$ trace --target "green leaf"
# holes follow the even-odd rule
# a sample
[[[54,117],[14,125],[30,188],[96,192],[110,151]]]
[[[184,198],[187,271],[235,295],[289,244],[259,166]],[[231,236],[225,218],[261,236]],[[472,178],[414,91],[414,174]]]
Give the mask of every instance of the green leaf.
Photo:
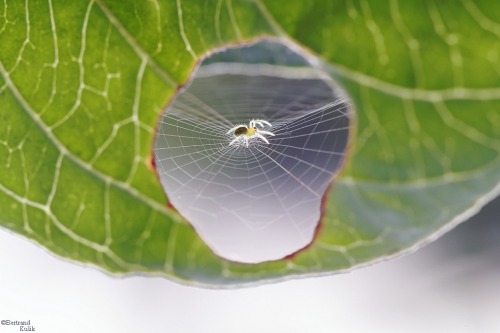
[[[52,1],[5,1],[0,6],[0,225],[35,241],[60,256],[117,273],[147,272],[190,283],[204,285],[241,284],[286,277],[322,274],[342,271],[414,249],[467,218],[500,192],[500,60],[499,5],[494,2],[465,0],[454,2],[389,1],[377,6],[367,1],[198,1],[78,1],[70,2]],[[183,218],[169,208],[151,163],[154,131],[158,117],[179,86],[186,83],[191,70],[204,54],[225,45],[265,36],[294,40],[327,62],[332,76],[349,93],[357,112],[357,127],[349,161],[327,197],[322,229],[314,245],[287,260],[251,265],[231,263],[214,256]]]

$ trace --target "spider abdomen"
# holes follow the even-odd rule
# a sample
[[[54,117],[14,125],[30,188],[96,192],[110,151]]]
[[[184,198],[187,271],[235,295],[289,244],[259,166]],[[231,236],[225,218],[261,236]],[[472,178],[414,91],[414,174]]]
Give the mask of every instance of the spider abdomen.
[[[236,129],[235,128],[234,134],[235,136],[239,136],[247,134],[248,129],[245,126],[241,126]]]
[[[228,144],[231,146],[238,142],[244,142],[247,148],[249,147],[249,139],[254,138],[260,139],[262,141],[267,144],[270,142],[262,135],[276,136],[272,132],[261,130],[256,127],[258,126],[263,127],[267,126],[272,127],[271,123],[267,121],[258,119],[256,120],[254,119],[249,122],[249,125],[238,125],[230,129],[226,133],[227,135],[232,134],[235,138]]]

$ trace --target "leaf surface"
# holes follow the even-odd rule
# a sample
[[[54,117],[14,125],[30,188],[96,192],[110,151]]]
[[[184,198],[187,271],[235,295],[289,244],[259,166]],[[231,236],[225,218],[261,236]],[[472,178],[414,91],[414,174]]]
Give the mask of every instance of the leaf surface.
[[[7,1],[0,5],[0,98],[0,226],[32,239],[58,255],[116,273],[148,272],[200,285],[242,284],[285,277],[322,274],[345,270],[415,248],[467,218],[500,192],[500,147],[499,28],[500,6],[489,1],[447,3],[393,0],[378,6],[366,1],[304,1],[300,2],[248,1],[81,1],[66,3],[51,1]],[[358,116],[350,159],[327,197],[322,229],[314,245],[286,260],[253,265],[231,263],[215,257],[185,220],[169,207],[152,166],[152,144],[159,115],[178,88],[186,82],[193,67],[205,53],[227,44],[246,41],[265,36],[294,40],[327,62],[327,70],[351,97]]]

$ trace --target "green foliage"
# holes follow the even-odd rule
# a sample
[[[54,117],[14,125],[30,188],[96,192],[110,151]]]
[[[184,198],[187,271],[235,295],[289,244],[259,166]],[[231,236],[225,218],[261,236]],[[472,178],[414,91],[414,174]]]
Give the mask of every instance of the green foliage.
[[[466,218],[499,193],[500,185],[500,60],[499,23],[500,7],[496,2],[467,0],[452,2],[392,1],[376,4],[366,1],[250,1],[246,0],[182,1],[48,1],[5,1],[0,6],[0,225],[35,241],[62,257],[100,267],[114,273],[149,272],[187,282],[206,285],[241,284],[290,276],[321,274],[344,270],[405,251],[430,240]],[[349,94],[357,112],[357,126],[349,162],[328,195],[321,234],[311,247],[288,260],[254,265],[229,263],[214,256],[184,219],[170,208],[151,165],[154,130],[158,117],[179,86],[185,83],[194,64],[206,53],[225,44],[250,40],[263,36],[293,39],[329,63],[331,74]]]

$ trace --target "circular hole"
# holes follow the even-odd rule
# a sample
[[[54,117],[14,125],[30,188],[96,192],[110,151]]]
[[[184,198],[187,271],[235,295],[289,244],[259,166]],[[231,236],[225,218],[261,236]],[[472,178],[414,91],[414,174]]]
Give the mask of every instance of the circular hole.
[[[322,198],[342,166],[348,144],[352,119],[350,106],[342,92],[320,71],[311,65],[311,61],[278,42],[262,41],[253,45],[227,49],[205,59],[198,69],[189,85],[175,97],[161,118],[155,142],[155,160],[162,185],[171,203],[194,227],[200,236],[216,254],[229,260],[246,263],[256,263],[283,258],[307,246],[312,240],[321,217]]]

